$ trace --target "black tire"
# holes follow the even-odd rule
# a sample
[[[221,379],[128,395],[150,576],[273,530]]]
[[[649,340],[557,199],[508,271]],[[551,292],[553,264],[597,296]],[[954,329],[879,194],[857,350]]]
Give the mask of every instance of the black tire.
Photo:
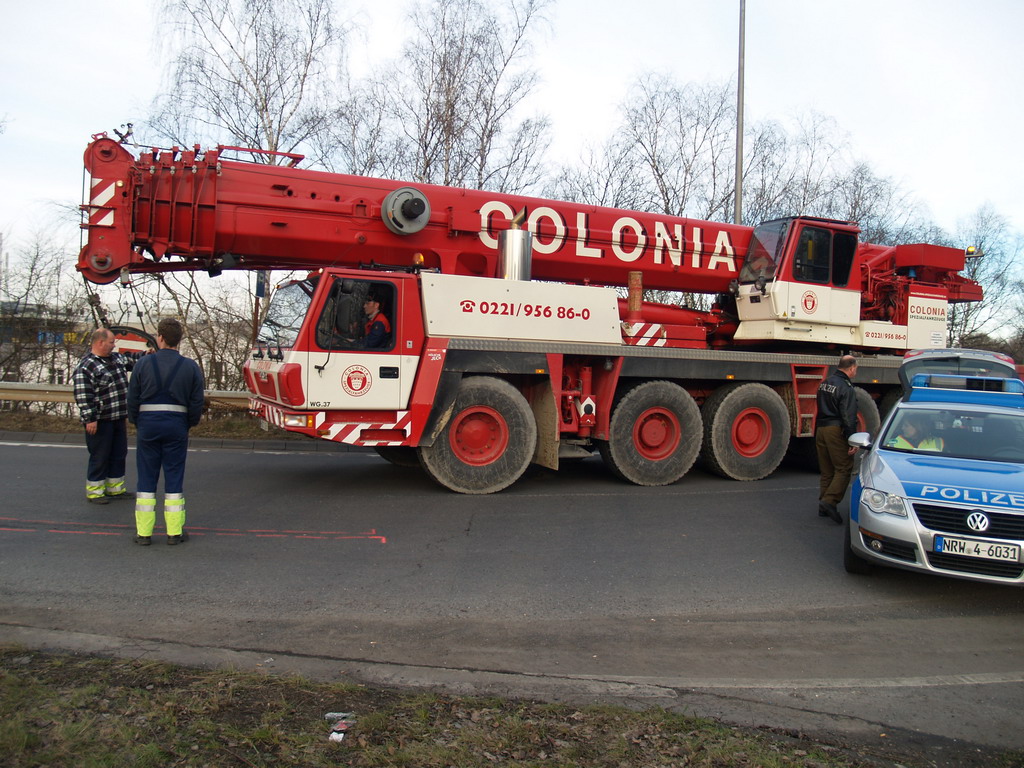
[[[379,456],[390,463],[403,468],[420,467],[420,463],[417,454],[417,449],[412,447],[404,446],[375,446],[374,449]]]
[[[791,428],[788,410],[781,397],[768,386],[758,383],[738,383],[724,385],[713,392],[705,401],[701,409],[703,425],[702,465],[711,472],[736,480],[749,481],[763,478],[773,473],[785,456],[790,443]]]
[[[869,562],[857,554],[853,549],[851,543],[851,536],[855,535],[856,529],[851,523],[845,527],[843,538],[843,562],[845,570],[850,574],[861,575],[870,575],[873,570],[873,565]]]
[[[902,398],[902,390],[898,387],[889,390],[883,395],[879,402],[878,406],[880,421],[884,421],[888,415],[895,406]]]
[[[874,401],[868,392],[861,388],[856,387],[854,388],[857,401],[858,410],[857,427],[856,432],[864,431],[869,432],[873,441],[876,438],[880,429],[881,421],[878,409]]]
[[[784,459],[786,465],[799,470],[818,473],[820,469],[817,454],[816,441],[814,437],[792,437]]]
[[[500,491],[513,483],[523,474],[533,457],[537,439],[536,423],[531,409],[522,394],[508,382],[497,378],[479,376],[465,378],[460,384],[451,415],[433,445],[417,448],[420,464],[435,481],[452,491],[469,494],[486,494]]]
[[[700,449],[701,429],[699,409],[689,393],[681,387],[668,381],[649,381],[633,387],[618,398],[611,416],[608,441],[599,441],[599,450],[606,465],[620,479],[640,486],[659,486],[677,482],[692,466]]]

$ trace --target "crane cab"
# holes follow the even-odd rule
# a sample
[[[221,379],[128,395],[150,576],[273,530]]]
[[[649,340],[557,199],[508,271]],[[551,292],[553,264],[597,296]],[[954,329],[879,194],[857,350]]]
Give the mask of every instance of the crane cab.
[[[943,286],[918,280],[914,265],[904,264],[910,253],[920,254],[920,246],[881,247],[858,244],[859,227],[849,222],[809,217],[770,220],[755,228],[735,288],[739,324],[735,341],[781,341],[812,342],[848,348],[931,348],[945,346],[946,319],[949,299]],[[918,256],[918,260],[937,257],[932,251]]]

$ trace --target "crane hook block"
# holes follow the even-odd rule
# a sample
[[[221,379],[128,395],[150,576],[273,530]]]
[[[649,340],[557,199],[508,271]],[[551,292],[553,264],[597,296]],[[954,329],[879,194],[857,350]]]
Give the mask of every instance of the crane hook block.
[[[412,187],[402,187],[392,191],[385,197],[382,207],[382,218],[389,230],[400,235],[408,235],[417,233],[423,229],[429,221],[431,212],[429,201],[423,193]]]

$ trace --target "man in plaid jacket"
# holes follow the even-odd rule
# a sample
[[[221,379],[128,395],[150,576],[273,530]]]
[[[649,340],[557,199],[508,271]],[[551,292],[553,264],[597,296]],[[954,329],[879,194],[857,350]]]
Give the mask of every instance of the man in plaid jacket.
[[[114,353],[115,335],[107,328],[99,328],[91,335],[91,347],[75,369],[73,382],[75,398],[85,430],[89,459],[87,473],[86,496],[89,503],[106,504],[112,499],[132,498],[125,485],[125,470],[127,450],[127,401],[128,379],[127,372],[144,353]]]

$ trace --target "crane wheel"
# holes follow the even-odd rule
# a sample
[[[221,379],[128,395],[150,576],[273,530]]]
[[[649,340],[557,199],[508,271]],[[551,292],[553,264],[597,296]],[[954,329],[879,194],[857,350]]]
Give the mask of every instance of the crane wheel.
[[[902,391],[899,387],[888,390],[878,401],[878,408],[880,420],[884,420],[895,406],[902,398]]]
[[[669,381],[652,381],[637,385],[620,396],[613,409],[609,429],[609,440],[599,442],[599,449],[605,463],[618,478],[634,484],[644,486],[659,486],[673,483],[685,475],[693,465],[700,447],[700,414],[697,405],[685,389]]]
[[[707,398],[701,409],[704,435],[701,459],[703,466],[710,471],[735,480],[748,481],[760,479],[772,473],[782,461],[789,446],[791,430],[788,410],[780,395],[767,386],[759,383],[736,383],[720,387]]]
[[[876,436],[877,438],[881,423],[881,419],[878,407],[867,391],[859,387],[854,387],[857,403],[858,410],[857,423],[857,431],[869,432],[873,440]]]
[[[418,452],[420,464],[437,483],[453,491],[469,494],[485,494],[497,492],[511,485],[523,474],[533,457],[537,440],[537,429],[533,413],[523,395],[507,381],[491,377],[477,376],[466,378],[461,382],[449,420],[433,445],[419,447]]]
[[[406,468],[419,467],[420,463],[418,459],[416,448],[405,446],[375,446],[374,449],[379,456],[393,465]]]
[[[784,459],[786,464],[796,469],[816,473],[820,471],[817,455],[817,450],[814,436],[809,437],[792,437]]]

